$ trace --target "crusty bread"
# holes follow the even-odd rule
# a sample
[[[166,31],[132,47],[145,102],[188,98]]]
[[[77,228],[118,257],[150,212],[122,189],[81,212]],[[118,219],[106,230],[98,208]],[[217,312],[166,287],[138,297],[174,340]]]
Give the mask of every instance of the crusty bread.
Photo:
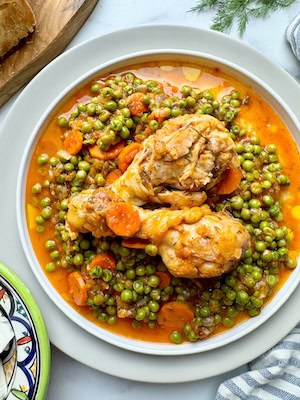
[[[33,31],[35,26],[36,22],[34,15],[30,6],[26,0],[0,0],[0,57],[2,57],[11,49],[18,44],[20,40],[24,38]]]

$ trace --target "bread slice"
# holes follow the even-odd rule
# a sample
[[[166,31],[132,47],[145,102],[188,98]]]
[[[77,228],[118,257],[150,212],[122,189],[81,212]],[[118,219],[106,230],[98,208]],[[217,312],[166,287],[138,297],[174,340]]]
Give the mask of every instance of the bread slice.
[[[36,22],[35,17],[32,10],[30,6],[26,0],[0,0],[0,57],[2,57],[11,49],[18,44],[20,40],[28,36],[34,29]]]

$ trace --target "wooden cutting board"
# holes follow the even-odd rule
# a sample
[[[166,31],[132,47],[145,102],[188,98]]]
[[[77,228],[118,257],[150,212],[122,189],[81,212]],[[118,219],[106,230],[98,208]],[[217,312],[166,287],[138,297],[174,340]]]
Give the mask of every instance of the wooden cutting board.
[[[31,5],[37,20],[35,31],[28,38],[24,40],[0,62],[0,106],[6,102],[19,88],[27,82],[41,69],[60,53],[71,40],[81,27],[99,0],[28,0]]]

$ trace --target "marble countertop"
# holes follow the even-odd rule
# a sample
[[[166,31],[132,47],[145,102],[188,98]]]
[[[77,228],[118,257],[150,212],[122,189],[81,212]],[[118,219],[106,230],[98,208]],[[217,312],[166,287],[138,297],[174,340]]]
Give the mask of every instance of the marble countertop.
[[[104,398],[110,400],[118,399],[127,400],[141,399],[146,400],[156,398],[160,400],[170,398],[177,400],[187,397],[191,400],[198,399],[213,400],[219,384],[230,377],[234,376],[247,370],[246,365],[228,373],[212,378],[189,383],[164,385],[160,384],[151,384],[129,381],[110,376],[87,367],[72,359],[62,353],[52,346],[52,363],[51,376],[47,400],[92,399]],[[214,14],[212,11],[199,14],[187,12],[190,8],[196,5],[197,0],[100,0],[90,17],[71,43],[68,48],[93,37],[115,30],[147,24],[178,24],[195,27],[209,28]],[[298,0],[289,8],[275,12],[267,20],[252,20],[241,40],[261,52],[283,68],[298,81],[300,81],[300,65],[293,55],[285,39],[285,30],[289,23],[300,10],[300,0]],[[7,111],[17,97],[15,96],[0,109],[0,123]],[[234,28],[230,33],[231,37],[239,38],[238,32]]]

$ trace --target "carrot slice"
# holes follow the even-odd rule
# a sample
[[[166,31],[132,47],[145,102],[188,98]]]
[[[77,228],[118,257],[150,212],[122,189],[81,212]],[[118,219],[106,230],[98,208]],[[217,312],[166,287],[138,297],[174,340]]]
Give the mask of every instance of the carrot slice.
[[[69,291],[72,298],[76,305],[81,306],[85,306],[87,301],[88,296],[87,287],[82,276],[81,275],[78,271],[76,271],[69,274],[68,277]]]
[[[135,156],[139,151],[141,147],[140,143],[134,142],[136,143],[132,143],[127,146],[123,148],[118,157],[118,164],[119,168],[122,173],[125,172],[133,160]]]
[[[140,116],[145,112],[148,110],[147,105],[144,104],[141,100],[144,95],[141,93],[135,93],[128,97],[128,106],[131,112],[131,115],[134,116]]]
[[[89,147],[89,152],[91,156],[91,157],[102,160],[106,161],[107,160],[115,159],[119,154],[124,147],[124,141],[120,141],[120,142],[110,147],[109,150],[105,151],[101,150],[98,145],[94,145]]]
[[[174,301],[170,301],[172,302],[165,303],[161,308],[158,314],[157,320],[159,325],[167,327],[174,329],[182,329],[184,324],[191,321],[194,317],[194,313],[187,304]]]
[[[159,271],[154,274],[160,278],[159,288],[164,289],[164,288],[169,286],[171,281],[171,274],[169,272],[165,272]]]
[[[239,186],[242,178],[243,177],[241,172],[239,169],[235,168],[231,165],[229,165],[229,166],[224,172],[222,180],[218,186],[217,190],[217,194],[223,195],[224,194],[229,194],[236,190]]]
[[[89,265],[90,269],[91,268],[95,266],[100,266],[104,269],[116,270],[116,264],[117,264],[116,260],[114,256],[108,253],[100,253],[102,254],[98,254],[94,257]]]
[[[73,155],[77,154],[82,148],[83,142],[83,138],[82,133],[78,130],[71,130],[68,134],[63,143],[65,150],[69,153]]]
[[[105,182],[105,186],[106,186],[110,185],[122,175],[122,172],[118,169],[116,169],[112,171],[106,176]]]
[[[136,249],[144,249],[149,242],[146,240],[141,239],[137,238],[128,238],[122,240],[122,246],[124,247]]]
[[[131,204],[120,202],[116,202],[112,207],[107,210],[106,215],[106,221],[108,226],[116,235],[120,236],[124,236],[128,237],[133,235],[135,233],[140,229],[140,225],[141,223],[138,211],[134,209],[134,208]]]

